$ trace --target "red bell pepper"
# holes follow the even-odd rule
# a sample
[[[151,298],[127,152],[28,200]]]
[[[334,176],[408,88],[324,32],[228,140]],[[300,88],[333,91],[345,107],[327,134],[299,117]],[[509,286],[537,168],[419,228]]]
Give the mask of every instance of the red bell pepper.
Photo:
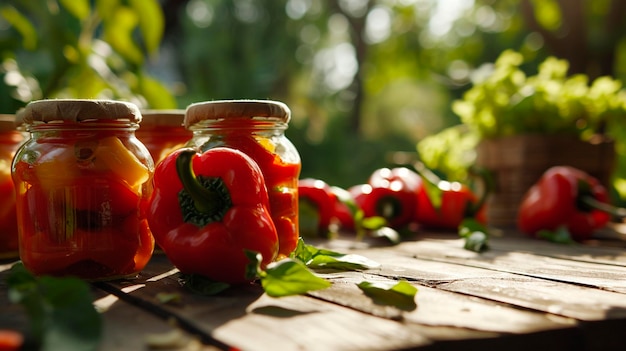
[[[606,225],[612,216],[608,213],[615,209],[608,206],[609,198],[607,190],[596,178],[578,169],[568,166],[556,166],[547,170],[541,177],[525,194],[520,204],[517,220],[518,230],[535,237],[541,230],[554,231],[562,227],[567,229],[572,239],[578,241],[590,238],[594,231]]]
[[[413,171],[405,167],[391,168],[382,168],[375,171],[371,174],[367,184],[353,186],[349,190],[359,208],[363,211],[364,217],[370,217],[379,216],[386,219],[389,227],[396,229],[404,227],[413,221],[413,217],[417,203],[417,193],[421,183],[419,175]]]
[[[415,163],[415,168],[422,177],[423,181],[418,193],[418,198],[415,215],[416,222],[421,226],[429,229],[452,230],[457,230],[462,221],[467,218],[474,218],[482,224],[486,224],[486,210],[484,204],[487,195],[487,191],[479,198],[468,186],[460,182],[452,182],[443,180],[419,163]]]
[[[231,132],[213,139],[200,147],[203,152],[216,147],[230,147],[242,151],[253,159],[261,169],[269,194],[270,204],[269,209],[278,232],[279,242],[279,255],[286,258],[295,250],[299,238],[298,217],[298,196],[296,192],[298,185],[298,179],[300,172],[300,162],[286,162],[275,152],[273,144],[264,138],[257,138],[246,129],[239,131],[235,127]]]
[[[148,220],[156,241],[170,260],[182,273],[202,275],[216,281],[228,283],[242,283],[248,281],[245,270],[249,262],[245,250],[255,251],[262,255],[262,269],[278,256],[278,238],[276,228],[270,216],[268,195],[263,176],[257,164],[243,152],[229,148],[217,147],[200,154],[189,148],[180,149],[167,156],[155,169],[154,180],[155,188],[148,211]]]
[[[303,236],[320,236],[327,237],[331,229],[335,207],[337,202],[337,197],[331,190],[331,186],[322,180],[311,178],[299,179],[298,189],[299,203],[300,234]]]

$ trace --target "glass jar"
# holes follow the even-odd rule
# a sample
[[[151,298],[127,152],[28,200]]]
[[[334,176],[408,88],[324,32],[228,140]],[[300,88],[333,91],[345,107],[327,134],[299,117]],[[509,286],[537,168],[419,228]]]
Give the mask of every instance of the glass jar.
[[[18,258],[18,236],[15,199],[15,192],[11,174],[11,164],[15,153],[24,140],[24,134],[17,129],[14,115],[0,114],[0,198],[2,202],[0,206],[0,259]]]
[[[153,158],[155,164],[162,160],[169,153],[185,145],[192,138],[192,132],[183,126],[185,110],[141,110],[142,121],[140,126],[135,133],[138,139],[147,147]]]
[[[298,216],[298,180],[301,168],[301,161],[298,151],[285,135],[291,115],[289,108],[281,102],[265,100],[223,100],[195,103],[187,107],[184,121],[185,127],[193,131],[193,136],[188,145],[203,151],[220,146],[235,148],[245,153],[257,162],[264,176],[269,195],[271,215],[278,232],[279,242],[279,256],[286,257],[295,249],[299,237]]]
[[[57,276],[71,275],[90,280],[99,280],[133,276],[145,267],[154,250],[154,240],[148,226],[145,209],[152,191],[151,178],[154,168],[153,160],[147,149],[134,135],[142,118],[139,109],[134,104],[116,101],[59,99],[34,101],[28,104],[21,113],[26,130],[30,133],[30,139],[21,146],[13,160],[12,171],[16,192],[20,258],[27,269],[36,275],[47,274]]]

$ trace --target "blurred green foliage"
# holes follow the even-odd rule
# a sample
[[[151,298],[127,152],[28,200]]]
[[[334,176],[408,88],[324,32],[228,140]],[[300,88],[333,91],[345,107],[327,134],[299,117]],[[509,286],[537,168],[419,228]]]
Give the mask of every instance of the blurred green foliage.
[[[98,98],[126,100],[154,108],[176,108],[176,100],[163,83],[146,72],[146,61],[159,52],[164,26],[162,8],[157,0],[61,0],[57,1],[37,0],[12,1],[0,4],[0,76],[4,84],[0,84],[0,113],[12,113],[32,100],[51,98]]]

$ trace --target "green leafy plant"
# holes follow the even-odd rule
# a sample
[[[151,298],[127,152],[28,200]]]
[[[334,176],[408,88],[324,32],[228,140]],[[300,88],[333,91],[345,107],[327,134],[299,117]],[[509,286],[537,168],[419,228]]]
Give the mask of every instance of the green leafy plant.
[[[589,76],[582,74],[568,75],[569,64],[567,60],[549,57],[539,65],[536,75],[526,75],[521,67],[524,62],[523,55],[512,50],[506,50],[497,58],[491,73],[476,81],[470,89],[464,93],[463,98],[453,102],[452,110],[460,116],[462,122],[467,125],[482,138],[497,137],[530,133],[549,134],[572,134],[587,139],[596,134],[605,132],[607,125],[617,117],[622,116],[626,113],[626,92],[622,88],[622,82],[607,76],[600,77],[590,82]]]
[[[584,140],[607,138],[615,141],[616,149],[620,149],[626,125],[622,121],[626,111],[626,92],[621,81],[608,76],[599,77],[591,81],[587,75],[582,74],[568,75],[569,64],[567,60],[549,57],[539,64],[535,74],[527,74],[523,68],[525,63],[523,55],[513,50],[505,50],[486,73],[475,79],[473,84],[460,99],[453,101],[452,110],[459,116],[462,123],[443,130],[420,141],[416,146],[420,159],[430,168],[447,174],[450,180],[464,181],[470,176],[468,170],[474,164],[476,146],[485,139],[528,134],[557,135],[571,135]],[[616,179],[626,170],[625,160],[617,160]]]

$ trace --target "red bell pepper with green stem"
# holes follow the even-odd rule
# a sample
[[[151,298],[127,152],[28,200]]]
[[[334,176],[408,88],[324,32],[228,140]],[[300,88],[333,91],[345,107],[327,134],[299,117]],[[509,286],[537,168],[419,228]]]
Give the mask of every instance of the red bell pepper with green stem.
[[[170,154],[155,168],[154,181],[155,188],[148,211],[148,220],[156,241],[171,261],[182,273],[202,275],[216,281],[233,284],[246,282],[251,278],[246,275],[246,268],[249,263],[245,251],[253,251],[261,254],[263,268],[278,256],[278,238],[276,228],[270,216],[268,194],[262,173],[257,164],[243,152],[229,148],[217,147],[200,154],[192,149],[184,148]]]
[[[589,239],[595,230],[605,226],[609,221],[612,215],[624,217],[624,209],[614,207],[610,205],[608,192],[598,179],[576,168],[568,166],[556,166],[547,170],[541,177],[526,193],[521,201],[518,213],[517,224],[520,231],[532,236],[538,236],[543,231],[555,231],[561,228],[567,229],[572,239],[578,241]]]
[[[394,169],[382,168],[374,171],[370,177],[367,184],[353,186],[349,190],[359,208],[363,210],[365,218],[377,216],[382,217],[387,221],[389,226],[395,229],[399,229],[407,225],[413,220],[413,216],[417,202],[417,192],[420,186],[421,182],[419,175],[407,168],[403,167],[393,168]]]

